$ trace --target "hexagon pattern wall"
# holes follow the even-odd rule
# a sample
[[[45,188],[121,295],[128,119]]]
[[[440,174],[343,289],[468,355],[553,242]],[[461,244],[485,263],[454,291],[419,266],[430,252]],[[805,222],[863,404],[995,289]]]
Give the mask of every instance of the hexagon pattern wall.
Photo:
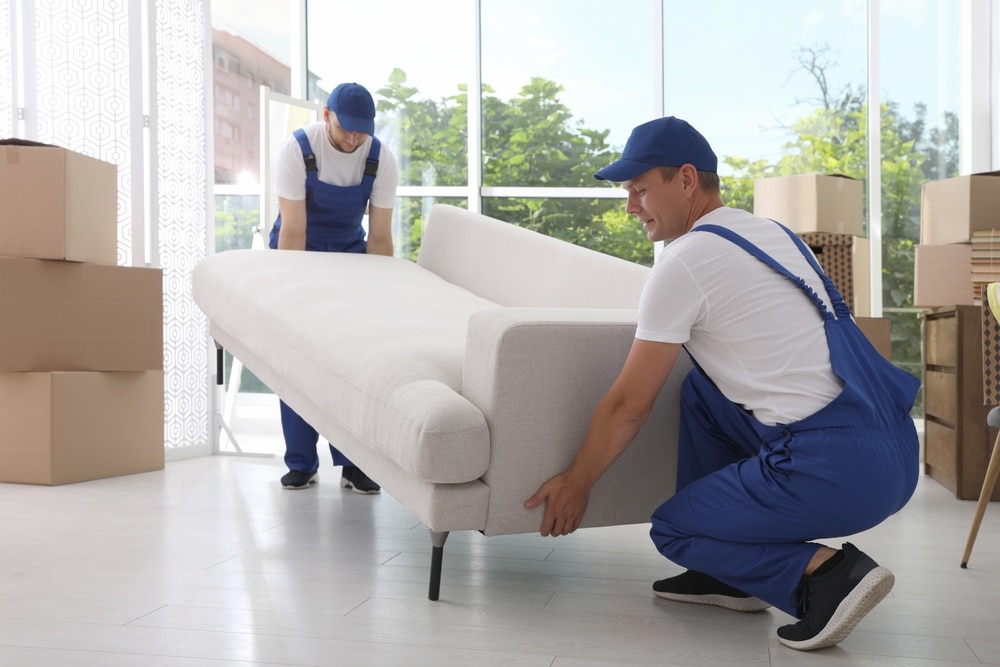
[[[33,40],[32,63],[17,63],[25,72],[23,86],[32,87],[37,110],[26,117],[36,126],[27,128],[26,137],[62,146],[118,165],[118,262],[123,265],[144,265],[150,244],[151,264],[163,268],[164,294],[165,439],[168,449],[207,448],[211,421],[209,399],[207,323],[191,299],[190,277],[194,264],[205,255],[209,188],[206,143],[206,8],[204,0],[72,0],[36,0],[31,4],[33,16],[13,18],[34,27],[24,41]],[[0,135],[12,136],[10,103],[12,87],[9,39],[0,41]],[[148,7],[155,34],[151,48],[136,30],[136,12]],[[6,31],[11,22],[11,0],[0,0],[0,29]],[[146,137],[132,135],[148,120],[153,127],[147,147]],[[148,81],[155,67],[155,81],[148,91],[136,90],[136,81]],[[145,239],[133,239],[134,218],[139,221]],[[156,225],[144,224],[146,207]],[[137,77],[134,67],[148,68],[148,63],[155,64]],[[133,177],[153,184],[133,183]]]

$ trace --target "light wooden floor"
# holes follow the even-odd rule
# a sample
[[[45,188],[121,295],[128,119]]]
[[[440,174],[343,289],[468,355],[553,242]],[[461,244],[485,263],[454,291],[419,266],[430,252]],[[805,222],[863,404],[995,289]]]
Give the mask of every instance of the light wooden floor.
[[[169,463],[164,471],[51,488],[0,484],[0,665],[235,667],[241,665],[457,666],[507,664],[570,667],[645,665],[1000,665],[1000,504],[990,506],[968,570],[958,568],[975,503],[959,500],[933,480],[923,479],[909,506],[878,528],[850,539],[897,575],[896,589],[841,646],[804,655],[779,645],[774,628],[792,619],[777,610],[750,615],[659,600],[650,593],[651,581],[681,571],[655,553],[644,526],[591,529],[558,540],[529,535],[486,538],[477,533],[453,534],[447,543],[441,600],[426,600],[430,543],[425,529],[388,494],[368,498],[338,488],[339,471],[325,463],[318,488],[294,492],[280,489],[281,459],[215,456]],[[277,434],[258,433],[246,442],[281,451]]]

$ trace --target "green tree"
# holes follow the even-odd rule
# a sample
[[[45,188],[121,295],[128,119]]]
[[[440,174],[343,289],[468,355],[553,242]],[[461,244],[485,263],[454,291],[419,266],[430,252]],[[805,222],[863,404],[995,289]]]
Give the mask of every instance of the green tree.
[[[484,186],[531,185],[550,187],[589,187],[594,185],[593,173],[613,160],[616,154],[607,142],[608,130],[597,131],[586,128],[559,99],[564,87],[536,76],[511,100],[503,101],[490,90],[484,91]],[[517,198],[484,200],[484,213],[569,242],[647,265],[652,264],[652,247],[640,225],[630,222],[621,200],[613,199]]]
[[[558,98],[564,88],[543,78],[533,78],[512,100],[502,100],[490,86],[484,86],[482,103],[485,133],[482,139],[482,169],[484,186],[588,187],[594,184],[592,173],[612,160],[615,154],[607,142],[609,130],[597,131],[584,127]],[[380,89],[379,111],[399,135],[401,183],[411,185],[466,185],[468,148],[467,89],[460,85],[456,95],[435,101],[420,98],[416,89],[407,85],[404,71],[397,69],[391,73],[387,85]],[[483,203],[483,213],[548,235],[647,265],[652,264],[652,248],[640,226],[630,222],[619,199],[513,198],[487,198]],[[419,238],[426,213],[423,201],[411,200],[403,202],[399,218],[411,222],[396,238],[400,256],[415,258],[419,251]]]

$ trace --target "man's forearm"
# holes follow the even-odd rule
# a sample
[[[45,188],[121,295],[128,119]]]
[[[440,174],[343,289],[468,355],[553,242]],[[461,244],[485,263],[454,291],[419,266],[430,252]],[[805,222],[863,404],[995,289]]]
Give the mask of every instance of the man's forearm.
[[[369,240],[367,244],[367,253],[389,256],[393,256],[394,253],[392,239],[387,239],[375,238]]]
[[[607,396],[595,409],[586,438],[573,462],[565,473],[573,477],[590,489],[611,465],[632,442],[647,419],[649,414],[640,414],[626,409],[622,403],[613,402],[613,397]]]

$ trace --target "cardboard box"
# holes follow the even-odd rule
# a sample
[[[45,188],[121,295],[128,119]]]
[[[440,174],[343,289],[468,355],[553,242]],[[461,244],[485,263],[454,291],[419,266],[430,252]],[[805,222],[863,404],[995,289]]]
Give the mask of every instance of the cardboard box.
[[[798,235],[814,253],[821,267],[833,282],[856,318],[871,316],[870,246],[868,239],[851,235],[822,232],[798,233]]]
[[[839,175],[804,174],[798,175],[756,179],[754,187],[754,215],[774,219],[797,233],[823,232],[850,235],[860,237],[864,236],[864,202],[863,183],[859,180]]]
[[[967,243],[941,245],[929,245],[919,244],[915,246],[914,297],[914,305],[918,307],[932,307],[974,304],[974,293],[971,282],[971,268],[972,254],[971,245]]]
[[[161,269],[111,266],[61,261],[0,257],[0,359],[0,371],[135,371],[163,369],[163,306],[162,273]]]
[[[855,321],[859,328],[865,335],[879,353],[888,360],[891,361],[892,357],[891,332],[891,322],[889,318],[855,317]]]
[[[0,245],[0,256],[69,260],[112,265],[117,264],[117,169],[116,165],[53,146],[0,145]]]
[[[927,245],[938,245],[969,242],[973,231],[1000,228],[1000,172],[987,172],[935,181],[923,184],[921,194],[921,209],[920,242]]]
[[[162,371],[110,373],[80,372],[0,373],[0,482],[54,485],[162,469],[164,465],[164,377]]]

